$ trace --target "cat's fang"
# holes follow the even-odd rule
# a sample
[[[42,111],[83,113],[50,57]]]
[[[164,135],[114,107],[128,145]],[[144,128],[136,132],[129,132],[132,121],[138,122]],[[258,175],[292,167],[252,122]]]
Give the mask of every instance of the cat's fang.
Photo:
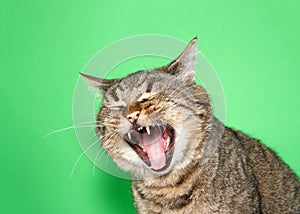
[[[128,137],[131,141],[131,135],[132,134],[128,133]]]
[[[146,130],[148,135],[150,135],[150,127],[148,126],[146,126]]]
[[[166,150],[167,150],[169,146],[171,139],[170,141],[170,137],[167,138]]]

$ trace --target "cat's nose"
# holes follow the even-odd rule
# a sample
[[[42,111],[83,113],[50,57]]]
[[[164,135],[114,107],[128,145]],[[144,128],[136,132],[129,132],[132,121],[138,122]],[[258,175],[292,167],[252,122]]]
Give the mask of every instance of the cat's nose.
[[[136,123],[137,119],[138,120],[140,113],[140,111],[135,111],[131,113],[126,116],[127,118],[132,124]]]

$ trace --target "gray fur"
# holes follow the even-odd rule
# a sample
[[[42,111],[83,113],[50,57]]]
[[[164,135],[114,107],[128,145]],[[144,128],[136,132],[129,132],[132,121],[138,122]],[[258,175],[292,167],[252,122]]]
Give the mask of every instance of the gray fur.
[[[254,139],[239,131],[226,127],[215,118],[212,114],[209,97],[205,90],[193,82],[193,68],[195,59],[197,40],[194,39],[179,57],[168,65],[158,69],[137,72],[121,79],[115,80],[106,80],[85,76],[104,93],[103,105],[99,111],[97,118],[97,132],[103,147],[120,168],[130,172],[132,176],[132,187],[135,205],[139,213],[147,214],[154,213],[201,213],[205,214],[214,213],[234,213],[293,214],[300,213],[300,188],[299,181],[296,175],[273,151]],[[138,123],[144,126],[170,124],[174,129],[176,134],[174,138],[174,152],[169,166],[161,171],[155,171],[143,162],[139,156],[129,145],[124,138],[124,135],[134,128],[126,116],[133,112],[139,112]],[[151,94],[151,100],[141,101],[140,97],[149,97]]]

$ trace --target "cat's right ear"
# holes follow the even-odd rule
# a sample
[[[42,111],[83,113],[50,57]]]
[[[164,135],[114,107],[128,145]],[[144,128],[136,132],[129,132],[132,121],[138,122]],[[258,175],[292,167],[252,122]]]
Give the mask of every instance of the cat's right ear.
[[[81,73],[79,74],[83,77],[94,87],[101,90],[103,92],[107,91],[107,90],[112,84],[115,80],[109,80],[101,78],[94,77],[86,74]]]

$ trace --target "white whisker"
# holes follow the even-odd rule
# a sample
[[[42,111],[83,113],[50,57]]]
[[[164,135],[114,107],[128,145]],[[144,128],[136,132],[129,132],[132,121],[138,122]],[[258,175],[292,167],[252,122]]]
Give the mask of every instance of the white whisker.
[[[86,154],[87,151],[91,149],[94,145],[98,143],[98,138],[97,140],[87,147],[80,155],[75,162],[73,166],[71,174],[71,179],[73,175],[76,167],[78,163],[82,156]]]
[[[74,125],[64,128],[56,130],[54,130],[51,132],[45,135],[44,137],[47,137],[55,133],[57,133],[65,131],[71,129],[77,128],[81,128],[96,127],[91,125],[87,125],[81,126]]]

